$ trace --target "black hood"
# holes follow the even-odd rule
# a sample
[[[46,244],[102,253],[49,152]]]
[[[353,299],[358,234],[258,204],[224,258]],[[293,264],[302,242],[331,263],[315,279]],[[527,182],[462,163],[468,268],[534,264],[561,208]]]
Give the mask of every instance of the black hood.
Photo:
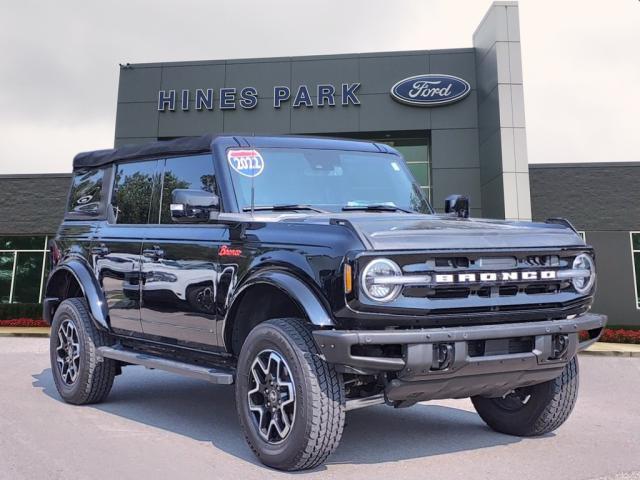
[[[350,223],[368,249],[377,250],[457,249],[469,249],[559,247],[583,246],[584,242],[578,234],[570,228],[562,224],[458,218],[446,215],[432,215],[370,212],[364,213],[352,213],[325,215],[310,215],[303,219],[288,219],[283,221],[303,221],[307,223],[320,223],[342,221]]]

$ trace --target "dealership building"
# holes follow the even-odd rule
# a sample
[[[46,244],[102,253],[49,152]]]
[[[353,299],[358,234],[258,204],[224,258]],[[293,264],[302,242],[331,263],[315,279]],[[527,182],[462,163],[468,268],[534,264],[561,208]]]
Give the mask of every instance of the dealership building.
[[[471,216],[542,221],[549,217],[567,217],[596,249],[598,259],[599,289],[594,308],[609,315],[611,324],[640,326],[640,190],[640,163],[558,164],[528,164],[518,10],[517,2],[494,2],[473,34],[470,48],[313,56],[121,65],[115,132],[115,146],[215,133],[307,134],[373,140],[390,144],[403,154],[416,179],[440,212],[446,196],[453,193],[467,194],[471,201]],[[61,219],[69,183],[69,175],[0,175],[0,302],[37,302],[42,295],[42,283],[47,271],[45,245]]]

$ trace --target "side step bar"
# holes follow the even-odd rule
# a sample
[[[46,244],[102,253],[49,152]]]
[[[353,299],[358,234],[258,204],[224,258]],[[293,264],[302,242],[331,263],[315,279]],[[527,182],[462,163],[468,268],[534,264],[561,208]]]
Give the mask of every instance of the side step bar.
[[[98,347],[98,354],[103,357],[121,361],[132,364],[141,365],[147,368],[161,370],[186,376],[193,378],[205,380],[213,384],[230,385],[234,383],[234,374],[229,371],[201,366],[167,359],[148,354],[116,347]]]

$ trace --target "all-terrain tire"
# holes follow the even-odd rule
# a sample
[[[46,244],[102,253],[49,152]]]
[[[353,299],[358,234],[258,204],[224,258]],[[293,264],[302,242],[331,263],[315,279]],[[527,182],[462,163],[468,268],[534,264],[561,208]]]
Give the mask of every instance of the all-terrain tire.
[[[498,432],[518,436],[538,436],[553,431],[562,425],[568,418],[576,403],[579,382],[578,363],[575,356],[565,367],[562,372],[556,379],[540,384],[520,389],[516,389],[516,393],[528,400],[518,408],[513,408],[513,401],[509,409],[504,398],[495,398],[475,397],[471,399],[477,412],[490,428]]]
[[[311,469],[323,463],[336,448],[342,435],[345,418],[345,395],[342,375],[320,357],[308,324],[297,318],[267,320],[252,330],[243,344],[238,361],[236,393],[236,403],[239,419],[248,444],[263,464],[274,468],[288,471]],[[284,359],[293,379],[295,395],[295,414],[291,429],[286,437],[277,444],[270,443],[261,436],[255,415],[250,410],[248,396],[252,381],[250,371],[257,357],[264,351],[274,351]]]
[[[116,372],[117,363],[113,360],[99,357],[97,351],[97,347],[111,345],[110,336],[96,328],[91,318],[85,299],[81,298],[71,298],[63,301],[56,310],[52,323],[50,341],[50,356],[52,373],[57,390],[65,402],[77,405],[96,403],[103,401],[111,390]],[[79,366],[75,380],[71,383],[63,379],[63,375],[58,362],[58,348],[61,344],[59,331],[64,322],[70,322],[77,332],[77,341],[79,348]]]

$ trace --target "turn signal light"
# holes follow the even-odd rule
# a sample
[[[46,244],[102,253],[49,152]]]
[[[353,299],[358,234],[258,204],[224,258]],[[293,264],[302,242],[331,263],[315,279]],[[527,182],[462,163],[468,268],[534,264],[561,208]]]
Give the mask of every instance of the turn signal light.
[[[350,264],[346,263],[344,265],[344,290],[347,294],[352,292],[352,268]]]

